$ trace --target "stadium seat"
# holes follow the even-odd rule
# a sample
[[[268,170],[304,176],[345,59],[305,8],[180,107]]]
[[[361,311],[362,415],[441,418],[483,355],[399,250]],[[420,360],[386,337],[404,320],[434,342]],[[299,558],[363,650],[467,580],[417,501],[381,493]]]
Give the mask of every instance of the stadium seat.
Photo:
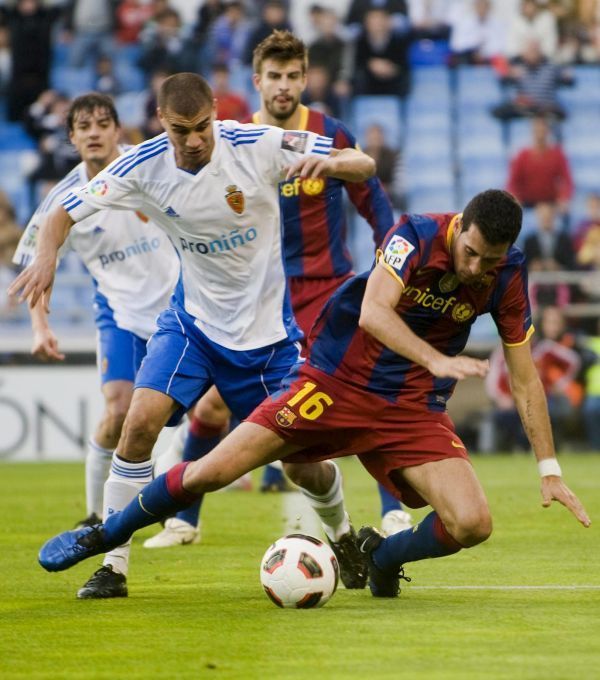
[[[2,155],[10,151],[14,151],[31,150],[36,148],[35,140],[26,132],[20,123],[1,122],[0,125],[0,149],[2,149]]]
[[[360,144],[364,144],[364,137],[366,129],[373,124],[379,124],[384,129],[387,143],[391,146],[399,147],[402,137],[402,114],[399,98],[392,96],[356,96],[353,101],[350,127],[355,134]]]
[[[454,75],[456,82],[456,93],[457,99],[460,105],[469,107],[476,106],[487,109],[500,101],[501,97],[501,90],[497,76],[491,67],[485,66],[469,66],[465,65],[457,68]]]
[[[416,188],[408,191],[408,211],[412,213],[428,213],[451,212],[460,210],[463,207],[458,204],[453,188],[436,188],[429,187],[425,188]]]
[[[52,88],[71,97],[78,96],[93,89],[94,83],[94,73],[90,67],[75,68],[68,66],[60,66],[56,65],[51,68],[50,77],[50,83]]]
[[[144,92],[126,92],[115,97],[115,106],[117,110],[121,124],[126,127],[139,127],[144,123],[145,117],[145,108],[146,96]]]

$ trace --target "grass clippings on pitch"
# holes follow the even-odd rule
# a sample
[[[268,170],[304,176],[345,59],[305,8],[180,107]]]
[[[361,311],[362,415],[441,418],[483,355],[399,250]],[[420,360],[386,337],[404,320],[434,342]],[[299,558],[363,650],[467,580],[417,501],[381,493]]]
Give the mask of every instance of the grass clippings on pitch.
[[[376,600],[366,591],[339,591],[324,608],[316,610],[281,610],[274,607],[261,590],[258,574],[260,560],[268,545],[283,532],[281,495],[239,492],[214,494],[205,501],[201,544],[168,550],[144,550],[140,543],[157,529],[151,526],[134,539],[129,599],[106,601],[77,601],[74,594],[101,562],[97,557],[60,574],[47,574],[35,562],[41,542],[83,517],[83,466],[64,464],[3,464],[0,468],[1,541],[0,560],[0,676],[4,678],[146,678],[369,678],[405,678],[420,680],[600,678],[600,455],[563,455],[564,477],[585,504],[595,524],[586,531],[562,508],[541,509],[535,464],[528,455],[475,457],[474,462],[492,506],[496,529],[488,543],[450,557],[407,565],[406,571],[412,578],[398,600]],[[374,483],[355,460],[343,460],[347,504],[356,524],[378,522],[378,501]]]

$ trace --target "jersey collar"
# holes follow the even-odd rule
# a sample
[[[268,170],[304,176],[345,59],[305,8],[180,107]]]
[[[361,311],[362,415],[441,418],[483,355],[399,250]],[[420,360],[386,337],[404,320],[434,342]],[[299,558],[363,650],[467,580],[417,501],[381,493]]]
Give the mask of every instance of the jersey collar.
[[[309,113],[309,109],[305,105],[299,104],[300,114],[300,120],[297,130],[303,131],[307,130],[308,121]],[[256,111],[252,116],[252,124],[261,124],[260,115],[260,111]]]

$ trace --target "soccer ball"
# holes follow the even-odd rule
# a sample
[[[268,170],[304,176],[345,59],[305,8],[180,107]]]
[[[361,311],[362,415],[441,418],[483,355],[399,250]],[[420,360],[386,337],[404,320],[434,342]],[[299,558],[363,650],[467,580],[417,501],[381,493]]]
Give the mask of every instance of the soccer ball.
[[[275,605],[280,607],[309,608],[323,606],[331,597],[337,588],[339,577],[339,565],[331,548],[319,539],[301,534],[292,534],[279,539],[268,548],[262,560],[260,571],[261,582],[267,595]]]

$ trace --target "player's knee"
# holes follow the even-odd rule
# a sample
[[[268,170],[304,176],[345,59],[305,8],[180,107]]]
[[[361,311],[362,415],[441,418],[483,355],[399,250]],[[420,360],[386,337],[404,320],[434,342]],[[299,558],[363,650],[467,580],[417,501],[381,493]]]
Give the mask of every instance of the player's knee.
[[[465,547],[470,547],[483,542],[492,534],[492,520],[488,508],[483,508],[473,509],[457,518],[453,527],[449,531],[458,542]]]
[[[198,420],[203,424],[215,428],[225,428],[228,423],[230,415],[229,410],[218,393],[210,391],[200,400],[194,410],[193,418]]]
[[[284,472],[293,483],[313,493],[318,494],[327,493],[331,487],[335,478],[335,471],[333,466],[329,462],[324,462],[309,464],[301,464],[282,461]]]
[[[123,455],[127,458],[131,457],[135,459],[137,455],[144,456],[151,451],[161,429],[157,425],[157,421],[148,414],[139,410],[133,413],[129,412],[124,422],[119,443],[119,453]]]

